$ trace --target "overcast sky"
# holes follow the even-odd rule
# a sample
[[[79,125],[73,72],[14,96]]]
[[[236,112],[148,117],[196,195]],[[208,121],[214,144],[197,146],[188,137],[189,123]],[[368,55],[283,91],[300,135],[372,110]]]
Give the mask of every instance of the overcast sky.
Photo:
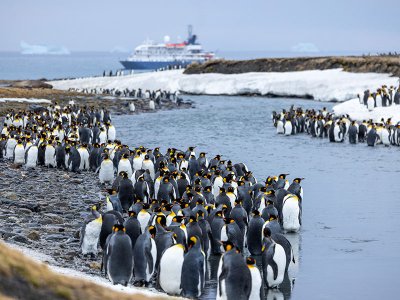
[[[31,44],[43,44],[63,46],[72,51],[108,51],[116,47],[120,47],[131,50],[148,37],[156,41],[162,41],[164,36],[169,35],[173,41],[179,36],[186,38],[187,25],[191,23],[203,46],[209,50],[232,50],[289,51],[303,47],[323,51],[360,51],[364,52],[385,51],[400,51],[400,0],[337,0],[333,1],[313,0],[276,0],[272,1],[268,0],[159,0],[155,1],[145,0],[140,1],[130,0],[59,0],[0,0],[0,51],[19,51],[21,40]]]

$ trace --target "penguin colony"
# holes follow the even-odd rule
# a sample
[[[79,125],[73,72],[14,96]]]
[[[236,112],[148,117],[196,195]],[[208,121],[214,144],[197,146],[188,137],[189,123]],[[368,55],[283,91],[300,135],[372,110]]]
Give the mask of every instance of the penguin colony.
[[[352,120],[349,115],[336,115],[332,112],[328,112],[326,108],[320,110],[296,108],[291,107],[287,112],[285,109],[280,113],[273,112],[272,118],[277,134],[282,134],[287,136],[302,133],[306,133],[312,137],[328,138],[330,142],[344,142],[347,138],[351,144],[361,143],[365,143],[369,146],[373,146],[381,144],[385,146],[393,145],[400,146],[400,122],[393,124],[390,117],[386,120],[382,118],[380,122],[373,122],[373,120],[366,120],[360,121]]]
[[[301,186],[302,178],[295,178],[290,184],[285,173],[270,177],[259,183],[243,162],[235,164],[216,154],[210,161],[203,151],[196,156],[195,147],[189,147],[186,151],[170,148],[163,154],[159,148],[149,149],[144,147],[130,148],[116,139],[116,131],[111,122],[110,113],[106,110],[97,111],[73,105],[62,107],[55,105],[43,110],[10,112],[6,117],[0,143],[0,156],[29,169],[43,166],[64,169],[72,172],[93,171],[98,173],[100,184],[104,185],[107,191],[105,199],[93,205],[81,229],[81,251],[84,256],[96,257],[101,249],[102,272],[114,284],[145,286],[152,285],[169,294],[195,298],[200,297],[204,288],[207,271],[206,263],[210,255],[221,255],[218,270],[217,299],[261,299],[264,288],[277,288],[282,282],[290,264],[295,263],[292,247],[283,232],[299,232],[301,225],[303,190]],[[261,261],[261,271],[256,267],[255,257]]]
[[[377,107],[385,107],[395,105],[400,105],[400,87],[396,88],[393,86],[387,87],[386,85],[382,85],[380,88],[376,89],[376,92],[371,92],[370,90],[366,90],[362,93],[357,94],[360,104],[365,106],[371,111]]]

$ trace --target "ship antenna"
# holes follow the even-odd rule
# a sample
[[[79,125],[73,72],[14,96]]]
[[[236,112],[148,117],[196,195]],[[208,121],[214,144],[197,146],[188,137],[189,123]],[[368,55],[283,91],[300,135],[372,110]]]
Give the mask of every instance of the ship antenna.
[[[192,37],[192,31],[193,29],[192,25],[188,25],[188,41],[190,41]]]

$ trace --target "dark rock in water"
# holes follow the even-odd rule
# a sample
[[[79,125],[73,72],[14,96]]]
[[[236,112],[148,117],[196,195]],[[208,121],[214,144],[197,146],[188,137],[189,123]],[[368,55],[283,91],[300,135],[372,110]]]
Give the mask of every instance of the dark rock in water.
[[[18,213],[27,214],[31,214],[32,212],[30,209],[26,208],[20,208],[18,211]]]
[[[36,241],[40,240],[40,234],[36,231],[31,231],[27,236],[28,239]]]
[[[71,182],[77,184],[82,184],[83,183],[83,179],[81,179],[75,178],[77,179],[72,179]]]
[[[12,239],[13,241],[26,244],[31,244],[32,242],[30,241],[25,237],[21,235],[17,234],[13,236]]]

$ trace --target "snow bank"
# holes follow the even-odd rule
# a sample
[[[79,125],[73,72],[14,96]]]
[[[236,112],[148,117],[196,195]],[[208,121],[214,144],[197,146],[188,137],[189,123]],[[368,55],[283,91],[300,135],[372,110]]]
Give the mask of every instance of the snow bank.
[[[0,103],[9,102],[17,102],[22,103],[20,102],[38,103],[51,103],[51,101],[46,99],[42,99],[28,98],[30,99],[24,98],[0,98]]]
[[[136,74],[116,77],[97,77],[55,81],[50,82],[55,89],[84,88],[97,88],[136,89],[140,88],[153,90],[160,89],[174,91],[179,90],[184,93],[195,94],[230,95],[253,94],[266,95],[271,94],[279,96],[292,96],[303,97],[310,96],[319,101],[345,101],[356,97],[358,93],[362,92],[367,89],[372,89],[383,84],[397,86],[398,78],[392,77],[388,74],[366,73],[353,73],[345,72],[340,69],[320,70],[293,72],[258,72],[238,74],[203,74],[185,75],[182,70],[176,70]]]
[[[171,297],[163,293],[159,292],[155,290],[151,290],[147,288],[142,288],[131,286],[114,285],[109,281],[103,277],[91,275],[86,274],[72,269],[54,266],[55,261],[52,257],[34,250],[21,246],[13,244],[6,243],[6,245],[10,247],[18,250],[28,257],[37,262],[47,263],[49,268],[53,271],[66,276],[87,280],[99,285],[106,287],[113,290],[130,294],[139,294],[151,297],[152,296],[171,298]]]
[[[358,99],[353,99],[337,105],[332,108],[334,112],[339,115],[345,114],[349,114],[351,118],[359,121],[372,119],[376,122],[380,121],[382,118],[386,119],[391,117],[394,124],[400,121],[400,105],[394,105],[387,107],[375,107],[373,111],[368,111],[367,107],[361,104]]]

